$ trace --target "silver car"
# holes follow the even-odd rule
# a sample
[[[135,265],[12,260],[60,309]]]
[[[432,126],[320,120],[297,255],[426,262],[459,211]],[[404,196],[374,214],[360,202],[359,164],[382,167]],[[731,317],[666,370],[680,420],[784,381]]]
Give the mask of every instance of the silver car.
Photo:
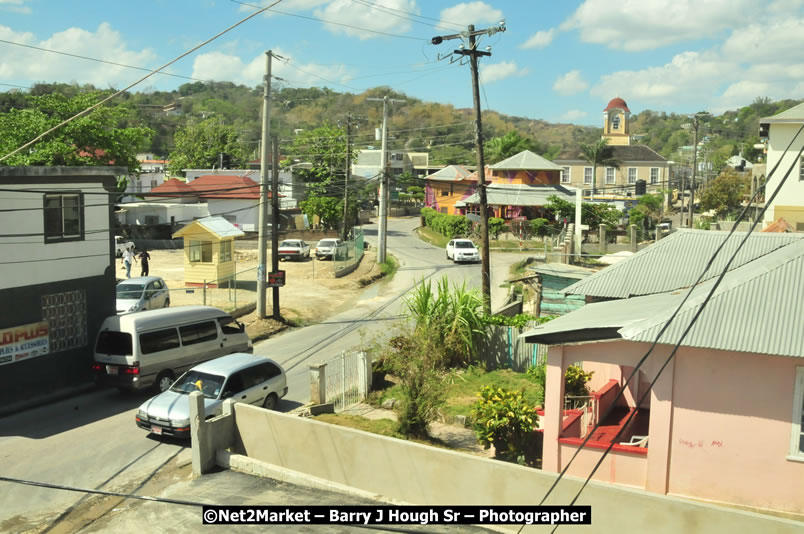
[[[338,246],[342,245],[343,243],[342,239],[332,238],[327,238],[319,241],[316,247],[315,253],[317,259],[329,258],[332,259],[334,253]]]
[[[136,415],[136,423],[139,427],[157,435],[165,435],[181,438],[189,438],[190,432],[189,392],[200,391],[204,394],[205,414],[207,418],[221,414],[223,401],[232,397],[235,401],[261,406],[267,409],[276,409],[280,398],[286,395],[288,390],[285,372],[277,362],[267,358],[244,353],[235,353],[196,365],[178,378],[168,390],[152,398],[141,405]]]
[[[169,289],[162,278],[154,276],[146,276],[127,279],[119,283],[116,288],[116,312],[120,314],[170,307],[170,300]]]

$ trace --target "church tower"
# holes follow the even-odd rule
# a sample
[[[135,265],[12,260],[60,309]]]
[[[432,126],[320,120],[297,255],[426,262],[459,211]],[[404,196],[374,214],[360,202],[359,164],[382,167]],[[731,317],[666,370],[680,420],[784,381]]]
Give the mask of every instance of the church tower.
[[[630,111],[625,101],[621,97],[616,97],[610,101],[604,111],[604,127],[603,138],[608,139],[608,144],[612,146],[630,145],[630,132],[629,127]]]

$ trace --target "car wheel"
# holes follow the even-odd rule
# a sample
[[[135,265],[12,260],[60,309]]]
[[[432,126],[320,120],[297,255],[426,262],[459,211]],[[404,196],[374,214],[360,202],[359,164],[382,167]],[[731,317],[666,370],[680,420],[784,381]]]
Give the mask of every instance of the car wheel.
[[[278,404],[278,396],[274,393],[270,393],[265,399],[263,403],[263,408],[270,410],[275,410]]]
[[[155,388],[160,394],[168,390],[174,381],[174,377],[172,371],[166,370],[159,374],[155,382]]]
[[[164,307],[166,308],[170,306],[170,300],[169,298],[165,300],[163,308]]]

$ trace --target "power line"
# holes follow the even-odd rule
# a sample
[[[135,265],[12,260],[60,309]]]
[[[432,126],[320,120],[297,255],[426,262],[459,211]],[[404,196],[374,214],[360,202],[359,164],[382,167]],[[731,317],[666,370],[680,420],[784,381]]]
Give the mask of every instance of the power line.
[[[324,19],[316,17],[307,16],[294,13],[285,12],[273,9],[264,8],[260,11],[268,10],[274,13],[325,23],[357,30],[369,33],[411,40],[423,41],[427,41],[427,39],[402,35],[379,31]],[[242,5],[255,8],[259,8],[259,6],[245,2],[234,0],[230,0],[231,2]]]
[[[418,17],[430,20],[438,20],[427,17],[423,17],[419,15],[408,12],[374,4],[365,0],[352,0],[353,3],[365,6],[401,19],[406,20],[436,28],[441,28],[445,25],[450,24],[448,25],[458,26],[450,23],[439,24],[435,24],[414,18],[412,17]]]
[[[123,89],[111,95],[81,112],[61,122],[38,136],[32,140],[0,158],[0,162],[17,153],[33,145],[50,133],[56,130],[78,118],[88,114],[93,110],[132,88],[157,73],[183,58],[213,41],[261,13],[278,4],[282,0],[275,0],[270,6],[260,9],[244,18],[215,35],[153,71],[150,72]]]
[[[30,45],[6,40],[0,39],[0,43],[2,43],[31,49],[86,60],[142,71],[151,72],[151,69],[119,63],[81,55]],[[159,74],[196,81],[207,82],[211,81],[176,74],[168,72],[159,72]]]
[[[567,471],[572,463],[600,425],[612,412],[617,401],[623,394],[628,385],[656,346],[663,335],[710,268],[730,237],[734,234],[739,223],[745,216],[751,204],[759,194],[761,189],[757,189],[751,201],[741,212],[730,232],[717,248],[694,284],[691,285],[684,298],[660,330],[647,352],[639,361],[605,413],[601,416],[591,432],[587,433],[586,437],[542,499],[540,505],[544,503]],[[678,349],[686,336],[701,314],[729,269],[731,264],[751,234],[797,164],[804,150],[803,146],[785,175],[736,249],[732,254],[704,300],[678,340],[670,354],[645,393],[636,405],[640,405]],[[572,501],[574,504],[615,443],[615,436]],[[784,156],[789,150],[793,143],[804,128],[803,124],[785,149],[782,156],[768,175],[769,179],[776,172]],[[626,426],[633,416],[633,411],[625,422]]]

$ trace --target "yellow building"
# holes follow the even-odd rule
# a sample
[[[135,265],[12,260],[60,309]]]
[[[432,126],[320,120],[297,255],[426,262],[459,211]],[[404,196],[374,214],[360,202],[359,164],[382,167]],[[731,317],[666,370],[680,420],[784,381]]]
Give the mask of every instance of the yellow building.
[[[634,194],[637,181],[644,180],[648,191],[653,192],[669,188],[669,161],[646,145],[631,143],[630,119],[631,114],[626,102],[618,96],[609,102],[603,112],[603,137],[612,148],[612,157],[619,162],[619,167],[598,166],[593,178],[594,166],[583,158],[578,148],[560,154],[554,162],[562,167],[561,185],[587,189],[591,189],[594,181],[595,189],[601,193],[621,195]]]
[[[425,177],[425,202],[427,206],[441,213],[453,215],[464,214],[455,205],[473,194],[477,185],[476,173],[471,172],[459,165],[450,165],[430,175]]]
[[[199,286],[206,283],[207,287],[216,287],[229,281],[233,276],[235,271],[234,252],[234,239],[246,235],[241,231],[221,216],[212,216],[193,221],[176,232],[173,237],[182,237],[184,241],[184,257],[185,285],[192,286]]]

